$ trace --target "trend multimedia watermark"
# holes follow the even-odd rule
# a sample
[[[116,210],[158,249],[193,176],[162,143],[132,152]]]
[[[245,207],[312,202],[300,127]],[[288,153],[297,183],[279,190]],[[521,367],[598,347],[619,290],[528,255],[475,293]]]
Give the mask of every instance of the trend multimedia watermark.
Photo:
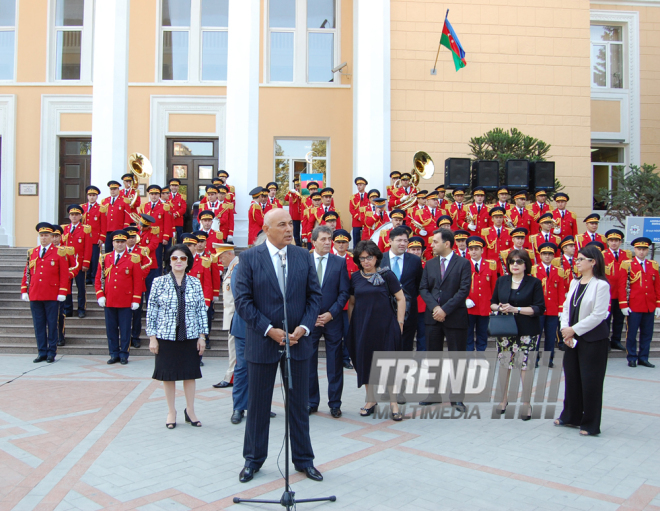
[[[483,418],[478,404],[492,404],[491,418],[497,419],[502,418],[511,419],[529,415],[531,406],[531,419],[554,419],[561,378],[563,352],[558,351],[554,353],[553,368],[549,365],[551,352],[541,352],[537,368],[535,363],[538,352],[529,352],[528,364],[523,364],[524,352],[496,352],[375,352],[372,360],[367,399],[370,402],[388,403],[394,401],[406,404],[399,407],[405,418],[436,419],[454,419]],[[374,418],[383,418],[390,412],[386,406],[374,413]],[[505,414],[501,413],[499,403],[508,403]]]

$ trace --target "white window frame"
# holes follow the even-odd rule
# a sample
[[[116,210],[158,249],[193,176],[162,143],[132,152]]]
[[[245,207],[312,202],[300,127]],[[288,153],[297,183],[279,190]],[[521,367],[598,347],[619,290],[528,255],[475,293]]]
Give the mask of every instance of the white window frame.
[[[93,68],[93,55],[94,35],[93,30],[94,18],[95,0],[84,0],[83,25],[80,30],[82,32],[81,39],[81,68],[79,80],[60,80],[56,79],[57,73],[57,30],[75,31],[76,27],[61,27],[55,26],[56,4],[57,0],[49,0],[48,7],[48,37],[49,45],[47,67],[47,74],[49,82],[61,84],[92,84]]]
[[[601,91],[619,91],[628,89],[628,62],[627,53],[629,49],[627,42],[627,33],[628,27],[626,23],[618,22],[614,23],[610,22],[606,22],[591,21],[590,26],[611,26],[621,28],[621,41],[594,41],[590,39],[590,82],[591,88]],[[606,57],[605,61],[606,71],[606,85],[601,87],[594,84],[593,79],[593,63],[591,60],[592,48],[595,46],[606,46]],[[611,57],[611,45],[621,46],[622,50],[622,82],[623,86],[620,88],[612,88],[611,83],[610,63]]]
[[[592,172],[591,186],[592,188],[592,205],[597,191],[594,188],[593,182],[594,170],[594,166],[608,166],[608,187],[611,191],[613,183],[613,168],[623,166],[627,173],[629,165],[629,150],[628,146],[618,144],[614,145],[599,143],[594,143],[592,140],[591,148],[603,148],[620,149],[623,155],[623,162],[612,163],[608,162],[591,162]]]
[[[293,137],[282,136],[273,138],[273,148],[272,171],[273,181],[276,181],[276,165],[275,161],[278,159],[285,159],[289,160],[289,187],[293,188],[294,166],[294,161],[304,160],[306,155],[286,156],[276,156],[276,145],[278,141],[285,140],[290,140],[313,141],[322,140],[326,141],[326,157],[313,157],[313,160],[326,160],[326,167],[325,186],[331,187],[331,141],[330,137],[314,137],[310,136],[306,137]]]
[[[19,0],[15,0],[15,17],[13,26],[0,26],[0,31],[4,32],[6,31],[10,31],[14,33],[14,47],[13,70],[13,74],[11,79],[7,80],[0,80],[1,84],[13,83],[16,81],[17,73],[17,66],[18,54],[17,50],[18,44],[18,24],[17,22],[19,18]]]
[[[336,0],[335,29],[320,29],[316,28],[308,29],[307,24],[307,0],[295,0],[296,6],[296,28],[275,28],[271,31],[269,24],[269,16],[270,0],[266,0],[264,10],[264,35],[265,47],[263,63],[264,84],[276,86],[309,87],[342,87],[341,80],[341,72],[334,73],[334,82],[309,82],[307,62],[309,33],[334,33],[333,68],[341,61],[341,0]],[[270,81],[270,45],[272,31],[277,32],[293,32],[294,38],[293,81],[289,82]]]
[[[160,84],[191,85],[218,85],[222,86],[227,84],[227,80],[202,80],[202,45],[203,43],[202,32],[209,31],[228,31],[228,27],[201,27],[201,6],[202,0],[191,0],[191,15],[190,24],[187,28],[181,27],[162,27],[162,0],[157,0],[157,41],[156,48],[158,48],[157,63],[155,81]],[[163,31],[183,31],[188,32],[189,36],[188,45],[188,77],[184,80],[166,80],[162,78],[163,52]]]

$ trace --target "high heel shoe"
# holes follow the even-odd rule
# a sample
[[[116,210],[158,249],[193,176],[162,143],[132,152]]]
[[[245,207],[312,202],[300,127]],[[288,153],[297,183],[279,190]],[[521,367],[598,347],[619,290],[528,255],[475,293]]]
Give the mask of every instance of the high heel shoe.
[[[524,421],[528,421],[531,420],[532,416],[532,408],[530,404],[529,408],[529,412],[527,416],[520,418]]]
[[[372,407],[368,408],[364,408],[364,407],[360,409],[360,416],[365,417],[367,417],[373,414],[377,405],[378,404],[374,404]]]
[[[508,401],[505,406],[499,410],[500,415],[501,414],[505,414],[506,410],[506,409],[508,406]]]
[[[175,416],[175,422],[171,423],[166,423],[166,428],[169,429],[174,429],[176,426],[176,413]]]
[[[185,422],[189,423],[194,427],[201,427],[202,425],[200,421],[191,421],[191,420],[187,413],[187,409],[184,409]]]

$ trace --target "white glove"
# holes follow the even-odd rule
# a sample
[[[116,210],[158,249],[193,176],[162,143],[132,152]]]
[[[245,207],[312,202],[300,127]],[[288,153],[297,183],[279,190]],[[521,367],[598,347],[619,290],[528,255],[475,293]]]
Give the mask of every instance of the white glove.
[[[29,297],[28,293],[22,293],[22,297],[21,295],[22,300],[27,302],[28,300],[29,302]]]
[[[468,229],[472,231],[476,231],[476,225],[472,224],[469,224],[468,227]]]
[[[553,233],[557,235],[559,235],[561,233],[561,229],[562,228],[558,227],[554,229],[553,228]]]
[[[57,297],[57,301],[60,302],[64,302],[66,299],[66,295],[58,295]]]
[[[213,299],[214,304],[215,303],[218,303],[220,301],[219,296],[215,296]]]
[[[106,303],[106,298],[104,297],[102,297],[98,299],[98,305],[101,307],[105,307]]]
[[[655,316],[656,318],[660,317],[660,308],[656,308],[655,311]]]
[[[468,298],[466,301],[466,305],[469,310],[477,305],[472,300]]]
[[[207,312],[210,308],[210,305],[209,305],[207,306],[206,307]]]
[[[623,308],[625,309],[621,309],[622,314],[625,316],[629,316],[630,312],[630,308]],[[656,309],[656,315],[657,317],[657,313],[658,309]]]
[[[138,309],[139,307],[139,303],[132,303],[131,306],[131,310],[134,311]]]
[[[226,240],[227,242],[232,241],[233,243],[233,237],[232,235],[228,235]]]
[[[423,229],[419,231],[422,236],[423,236],[427,235],[427,231]]]

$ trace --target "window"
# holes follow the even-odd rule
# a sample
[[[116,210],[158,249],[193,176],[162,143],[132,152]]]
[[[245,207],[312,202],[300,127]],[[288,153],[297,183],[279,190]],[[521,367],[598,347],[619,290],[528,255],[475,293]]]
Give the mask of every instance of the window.
[[[590,29],[591,49],[591,86],[597,88],[621,89],[625,87],[624,80],[624,56],[623,33],[624,27],[620,26],[606,25],[591,25]]]
[[[51,62],[51,79],[58,81],[91,81],[92,73],[92,50],[93,0],[53,0],[53,46]]]
[[[269,82],[298,84],[309,83],[333,83],[336,77],[332,70],[336,65],[339,46],[337,25],[338,13],[338,2],[334,0],[270,0],[268,4],[268,32],[267,36],[269,49],[268,55],[267,72]]]
[[[16,0],[0,0],[0,80],[14,80],[15,56],[15,35],[16,13]]]
[[[329,140],[323,139],[304,140],[300,139],[276,139],[274,146],[274,180],[278,185],[277,197],[283,199],[286,194],[293,186],[293,178],[303,173],[323,174],[323,184],[328,185],[329,171],[328,161],[329,149]]]
[[[162,44],[160,80],[165,81],[185,81],[191,83],[197,83],[201,81],[227,81],[228,24],[228,0],[161,0],[161,12]]]
[[[601,201],[599,196],[602,188],[615,189],[619,186],[616,176],[616,172],[625,167],[625,152],[623,147],[609,147],[592,147],[591,154],[593,181],[593,208],[596,210],[602,210],[607,209],[606,205]]]

